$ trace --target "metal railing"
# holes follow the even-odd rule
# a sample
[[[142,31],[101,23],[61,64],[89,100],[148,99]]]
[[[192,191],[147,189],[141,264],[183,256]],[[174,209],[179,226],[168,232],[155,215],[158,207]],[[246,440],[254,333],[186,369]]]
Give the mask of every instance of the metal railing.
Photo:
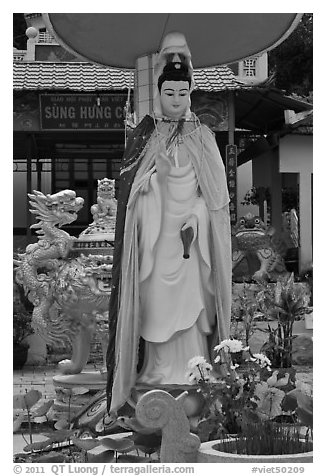
[[[46,32],[39,32],[38,38],[37,41],[38,44],[42,43],[51,44],[58,44],[56,40],[50,33]]]

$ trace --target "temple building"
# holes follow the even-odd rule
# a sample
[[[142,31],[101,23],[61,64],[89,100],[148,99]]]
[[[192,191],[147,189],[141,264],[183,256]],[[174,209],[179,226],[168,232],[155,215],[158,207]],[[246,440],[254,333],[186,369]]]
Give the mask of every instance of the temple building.
[[[14,135],[13,139],[14,193],[14,248],[22,248],[36,239],[29,227],[33,221],[28,209],[27,193],[38,189],[45,193],[53,193],[66,188],[73,190],[86,201],[76,221],[67,231],[76,237],[91,221],[90,208],[96,201],[97,180],[106,177],[116,179],[116,195],[119,191],[119,170],[127,136],[126,118],[139,120],[150,111],[152,86],[148,57],[141,58],[136,72],[105,67],[82,61],[65,50],[46,29],[41,14],[26,14],[27,50],[14,50],[13,63]],[[300,270],[312,260],[311,188],[312,160],[312,139],[311,104],[285,95],[268,84],[268,54],[264,53],[237,63],[219,67],[194,71],[195,89],[192,94],[192,110],[214,131],[228,175],[228,182],[231,199],[230,208],[232,225],[243,212],[253,210],[279,230],[284,226],[284,196],[287,191],[293,194],[293,208],[298,211],[298,240],[292,247],[300,249],[297,258]],[[241,204],[246,194],[253,186],[256,194],[246,205]]]

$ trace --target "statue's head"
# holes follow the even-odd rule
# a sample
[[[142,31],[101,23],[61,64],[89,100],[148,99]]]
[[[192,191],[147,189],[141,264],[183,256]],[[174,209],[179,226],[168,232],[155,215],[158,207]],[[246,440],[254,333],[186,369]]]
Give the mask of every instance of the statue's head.
[[[164,116],[174,119],[179,119],[184,116],[185,116],[190,104],[190,97],[191,77],[187,65],[181,62],[170,62],[165,65],[162,73],[159,78],[157,84],[160,96],[161,109]]]
[[[97,190],[100,195],[102,194],[109,195],[113,198],[114,198],[115,192],[115,180],[113,179],[104,178],[102,179],[97,180],[98,185]]]
[[[190,94],[193,88],[193,70],[191,62],[191,54],[183,34],[179,33],[169,33],[164,39],[162,43],[161,49],[158,55],[154,71],[155,92],[154,93],[154,112],[157,117],[164,115],[173,118],[177,118],[190,115]],[[178,105],[174,104],[175,107],[169,106],[172,102],[172,90],[180,99],[182,112],[180,115]],[[170,89],[170,93],[165,95],[165,89]],[[185,102],[187,102],[186,107],[183,107]]]

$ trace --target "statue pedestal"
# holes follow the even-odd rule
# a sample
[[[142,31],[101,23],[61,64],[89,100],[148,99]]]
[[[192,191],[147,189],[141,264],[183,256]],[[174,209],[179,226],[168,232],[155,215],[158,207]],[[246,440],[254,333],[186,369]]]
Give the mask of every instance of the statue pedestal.
[[[53,382],[56,394],[56,397],[53,408],[54,413],[53,418],[57,420],[63,418],[71,419],[79,413],[85,405],[89,404],[94,397],[98,394],[103,393],[106,387],[107,377],[106,373],[102,373],[98,371],[92,372],[83,372],[78,374],[68,375],[58,375],[53,378]]]

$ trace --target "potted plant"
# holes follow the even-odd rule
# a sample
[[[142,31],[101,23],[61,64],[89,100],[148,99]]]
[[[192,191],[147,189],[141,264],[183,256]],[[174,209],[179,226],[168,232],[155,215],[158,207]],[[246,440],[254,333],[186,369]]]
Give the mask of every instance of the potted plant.
[[[253,335],[257,328],[257,323],[263,315],[260,310],[259,302],[256,297],[257,284],[251,284],[244,282],[240,291],[236,290],[233,282],[233,294],[231,320],[231,332],[234,339],[243,340],[248,347],[250,337]]]
[[[215,375],[211,365],[201,356],[195,357],[189,361],[188,378],[190,383],[197,384],[199,393],[203,396],[204,402],[196,431],[202,442],[198,455],[198,462],[249,462],[302,461],[312,461],[312,440],[307,431],[305,436],[301,436],[301,426],[308,423],[300,418],[300,414],[312,414],[312,403],[302,396],[302,392],[296,388],[295,371],[287,372],[283,369],[272,371],[270,360],[263,354],[252,354],[249,347],[244,347],[241,341],[231,339],[221,342],[215,349],[217,353],[215,362],[220,364],[223,376]],[[238,359],[240,352],[243,358],[240,364],[234,362],[234,354]],[[251,448],[256,448],[254,453],[250,454]],[[286,454],[280,453],[280,446]],[[270,448],[266,455],[266,447]]]
[[[197,461],[199,463],[255,463],[305,463],[312,462],[312,441],[306,438],[303,438],[298,429],[293,430],[287,426],[277,425],[269,421],[260,421],[248,425],[243,433],[234,438],[223,439],[202,444],[199,450]]]
[[[217,354],[214,362],[219,364],[222,375],[215,375],[211,365],[201,356],[195,357],[189,361],[187,376],[190,384],[198,386],[198,393],[202,395],[204,404],[201,410],[200,417],[197,428],[198,434],[202,442],[218,438],[222,436],[238,434],[242,432],[243,425],[248,421],[258,421],[259,417],[257,410],[259,397],[255,393],[257,384],[271,375],[269,359],[262,354],[252,354],[249,347],[244,347],[241,341],[234,339],[227,339],[215,347]],[[235,370],[241,366],[241,375]],[[239,365],[240,355],[243,361]]]
[[[26,308],[22,300],[22,293],[18,286],[14,281],[13,304],[13,369],[21,369],[24,365],[27,359],[29,345],[26,341],[26,338],[34,332],[31,324],[32,318],[31,313]]]
[[[310,293],[307,291],[303,292],[302,288],[295,283],[293,272],[290,276],[280,277],[275,285],[269,284],[261,284],[262,288],[256,293],[256,298],[260,305],[260,310],[268,322],[268,329],[258,329],[269,334],[268,341],[262,346],[262,350],[270,360],[272,367],[279,368],[288,368],[292,367],[292,348],[294,336],[293,335],[293,328],[294,322],[303,319],[305,315],[311,313],[313,309],[309,306],[310,300]]]

